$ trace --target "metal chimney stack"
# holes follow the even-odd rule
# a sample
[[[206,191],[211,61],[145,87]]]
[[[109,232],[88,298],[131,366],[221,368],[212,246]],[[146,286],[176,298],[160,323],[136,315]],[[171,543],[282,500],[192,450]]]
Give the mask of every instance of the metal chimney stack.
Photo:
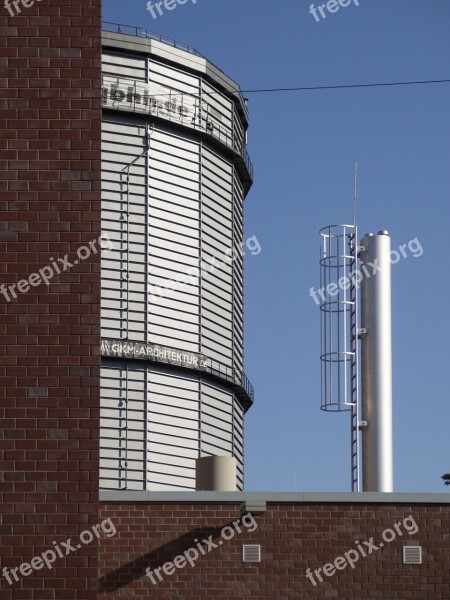
[[[391,263],[390,259],[391,247],[388,231],[381,231],[376,235],[368,234],[361,240],[360,257],[360,265],[363,276],[361,284],[361,415],[363,424],[362,431],[362,471],[363,491],[393,492],[393,447],[392,424],[392,340],[391,317]]]

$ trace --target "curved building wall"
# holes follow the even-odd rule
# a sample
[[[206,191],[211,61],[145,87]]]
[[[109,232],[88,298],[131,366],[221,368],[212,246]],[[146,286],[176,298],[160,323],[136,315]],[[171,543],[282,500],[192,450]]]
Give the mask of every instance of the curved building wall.
[[[253,399],[253,391],[243,372],[243,201],[251,183],[251,167],[245,152],[246,121],[241,107],[220,88],[183,65],[185,53],[177,50],[169,65],[153,56],[164,47],[154,43],[142,53],[129,53],[129,36],[115,36],[116,47],[103,50],[103,177],[102,226],[113,247],[102,255],[102,369],[101,488],[106,489],[195,489],[195,458],[210,455],[232,455],[237,458],[238,489],[243,489],[243,416]]]

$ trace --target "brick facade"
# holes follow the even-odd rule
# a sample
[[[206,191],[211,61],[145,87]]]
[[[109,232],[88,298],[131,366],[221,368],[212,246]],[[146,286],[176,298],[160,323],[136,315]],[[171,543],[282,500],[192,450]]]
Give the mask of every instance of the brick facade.
[[[325,598],[395,600],[448,600],[450,596],[450,510],[448,504],[296,503],[268,502],[266,512],[254,517],[258,527],[251,533],[244,531],[200,558],[194,565],[178,569],[171,575],[162,574],[164,580],[154,585],[144,572],[149,565],[153,571],[189,548],[195,548],[196,542],[211,535],[217,544],[224,526],[232,524],[240,515],[240,502],[156,502],[148,503],[106,502],[100,504],[100,518],[111,518],[117,530],[116,536],[100,540],[100,598],[110,600],[131,596],[134,600],[157,599],[171,597],[188,600],[201,597],[218,599],[239,598],[262,598],[282,600],[289,598]],[[349,566],[315,586],[306,577],[305,572],[308,567],[314,571],[355,547],[355,541],[363,542],[373,537],[376,545],[382,540],[381,533],[411,515],[419,529],[413,536],[403,527],[403,535],[357,562],[353,570]],[[423,565],[404,565],[402,555],[403,545],[423,546]],[[243,564],[241,558],[242,546],[244,544],[261,544],[262,560],[260,564]]]
[[[0,294],[0,514],[0,567],[14,569],[69,537],[75,544],[80,533],[98,521],[99,343],[99,251],[79,264],[52,278],[49,286],[20,284],[25,293]],[[100,111],[101,0],[47,0],[19,3],[21,14],[11,16],[2,0],[0,4],[0,116],[0,284],[13,285],[68,254],[71,264],[77,259],[76,250],[100,236]],[[59,599],[96,599],[97,557],[98,549],[96,541],[63,558],[58,557],[52,569],[40,568],[24,576],[16,571],[21,580],[10,585],[3,574],[0,578],[0,599]]]

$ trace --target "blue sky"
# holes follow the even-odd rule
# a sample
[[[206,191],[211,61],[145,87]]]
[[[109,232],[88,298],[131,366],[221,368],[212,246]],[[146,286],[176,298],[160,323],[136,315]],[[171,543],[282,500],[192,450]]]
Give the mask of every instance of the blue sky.
[[[352,220],[353,171],[355,159],[359,164],[359,233],[389,229],[393,249],[418,237],[424,255],[402,259],[393,269],[394,431],[395,491],[446,491],[439,476],[450,470],[449,393],[446,377],[449,366],[450,296],[448,233],[450,222],[450,83],[422,86],[264,94],[248,94],[250,113],[249,150],[255,169],[255,183],[246,201],[246,236],[256,235],[263,249],[259,256],[246,255],[246,371],[256,390],[255,404],[246,417],[246,490],[349,491],[349,416],[320,412],[319,310],[309,295],[310,287],[319,285],[319,229],[324,225]],[[147,0],[104,0],[103,17],[106,21],[139,26],[192,45],[239,83],[242,89],[450,79],[450,2],[446,0],[360,0],[317,22],[309,12],[310,0],[197,0],[196,5],[190,0],[154,20],[146,8]]]

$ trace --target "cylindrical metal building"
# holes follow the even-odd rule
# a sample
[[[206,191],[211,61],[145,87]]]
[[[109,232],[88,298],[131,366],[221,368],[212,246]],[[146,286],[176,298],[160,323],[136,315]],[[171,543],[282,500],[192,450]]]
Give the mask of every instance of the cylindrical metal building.
[[[102,363],[101,488],[145,490],[183,489],[195,490],[195,460],[201,456],[235,456],[237,463],[237,490],[243,489],[243,415],[253,402],[253,390],[243,371],[243,202],[252,182],[252,167],[246,151],[247,107],[237,84],[192,48],[150,34],[144,30],[107,25],[103,40],[103,192],[102,215],[103,233],[109,235],[113,248],[102,256]]]

